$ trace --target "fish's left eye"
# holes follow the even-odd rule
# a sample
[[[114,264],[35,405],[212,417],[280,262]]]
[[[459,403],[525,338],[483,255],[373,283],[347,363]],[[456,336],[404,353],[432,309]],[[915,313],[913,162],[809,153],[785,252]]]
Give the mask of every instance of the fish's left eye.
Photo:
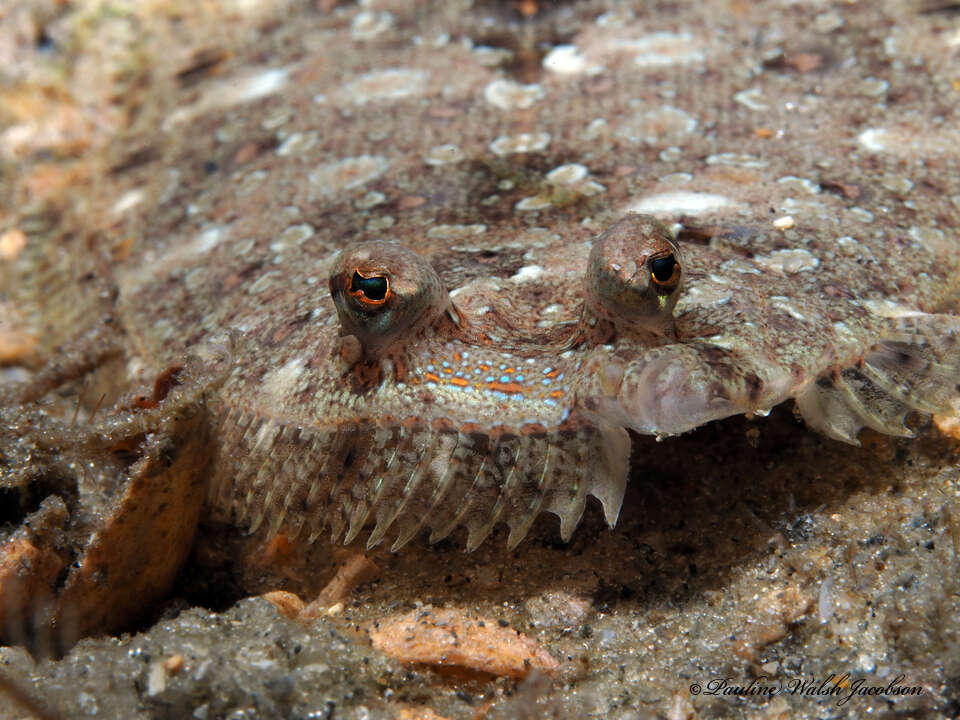
[[[407,339],[416,338],[418,329],[436,320],[452,307],[449,296],[436,273],[426,260],[407,248],[386,241],[368,241],[345,249],[332,262],[329,278],[330,292],[336,308],[342,337],[352,335],[359,341],[365,359],[369,362],[381,357],[393,347],[401,347]]]
[[[682,252],[668,228],[653,216],[631,213],[622,218],[594,239],[585,279],[585,309],[596,317],[610,321],[621,331],[637,331],[669,336],[675,333],[673,313],[681,290],[683,270]]]
[[[355,270],[353,274],[348,292],[353,296],[358,298],[363,302],[376,305],[386,302],[390,295],[390,285],[388,277],[381,275],[374,275],[367,277],[360,274],[359,270]]]

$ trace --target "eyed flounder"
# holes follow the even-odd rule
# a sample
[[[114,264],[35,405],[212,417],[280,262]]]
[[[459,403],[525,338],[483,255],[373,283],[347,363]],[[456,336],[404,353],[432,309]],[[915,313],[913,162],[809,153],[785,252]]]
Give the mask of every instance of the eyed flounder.
[[[483,19],[509,9],[393,6],[372,26],[360,8],[344,8],[263,34],[236,49],[215,75],[180,85],[149,139],[151,153],[103,181],[117,202],[104,247],[125,243],[107,269],[133,370],[161,369],[210,342],[227,348],[232,368],[215,396],[211,512],[247,527],[311,540],[325,531],[348,542],[367,529],[369,546],[388,538],[397,549],[422,529],[435,541],[463,525],[473,549],[501,522],[516,546],[541,511],[558,514],[564,540],[574,531],[590,494],[601,500],[608,523],[616,522],[628,473],[630,431],[667,437],[737,413],[762,413],[792,397],[810,426],[850,443],[862,427],[904,436],[909,411],[957,413],[959,320],[949,313],[957,298],[958,128],[955,91],[943,81],[947,39],[905,5],[870,3],[818,14],[811,8],[746,23],[722,2],[658,13],[578,5],[547,9],[526,20]],[[41,267],[63,266],[55,251],[39,249]]]

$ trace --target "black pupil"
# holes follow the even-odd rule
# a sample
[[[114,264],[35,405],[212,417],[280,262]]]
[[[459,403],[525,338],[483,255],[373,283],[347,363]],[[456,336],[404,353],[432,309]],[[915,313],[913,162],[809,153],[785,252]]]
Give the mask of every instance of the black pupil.
[[[651,263],[651,268],[653,276],[658,282],[665,283],[671,279],[676,262],[673,254],[665,257],[654,259]]]
[[[386,296],[388,288],[388,282],[386,277],[380,276],[374,276],[369,278],[365,278],[355,271],[351,281],[351,290],[362,294],[369,299],[375,301],[382,301]]]

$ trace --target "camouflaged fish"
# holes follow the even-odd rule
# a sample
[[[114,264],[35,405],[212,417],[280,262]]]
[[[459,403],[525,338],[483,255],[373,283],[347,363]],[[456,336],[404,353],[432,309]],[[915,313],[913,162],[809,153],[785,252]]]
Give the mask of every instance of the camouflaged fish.
[[[224,347],[230,366],[213,399],[209,511],[250,531],[400,547],[422,531],[435,541],[465,527],[467,549],[475,548],[501,523],[509,527],[508,546],[519,544],[539,513],[555,513],[563,540],[571,538],[590,495],[600,500],[608,523],[616,523],[628,475],[632,432],[665,438],[735,414],[762,414],[792,398],[808,424],[838,440],[855,443],[861,427],[907,437],[910,411],[958,413],[960,320],[952,314],[958,291],[960,188],[960,94],[947,69],[958,50],[947,30],[901,3],[801,4],[765,19],[727,1],[657,8],[611,3],[561,4],[522,20],[495,5],[382,3],[304,15],[237,47],[216,73],[182,82],[143,152],[104,179],[113,202],[102,245],[114,255],[98,267],[116,289],[113,319],[124,328],[128,373],[146,378],[205,346]],[[29,257],[51,270],[64,266],[59,250],[38,248]],[[45,285],[46,299],[75,296],[74,283]]]

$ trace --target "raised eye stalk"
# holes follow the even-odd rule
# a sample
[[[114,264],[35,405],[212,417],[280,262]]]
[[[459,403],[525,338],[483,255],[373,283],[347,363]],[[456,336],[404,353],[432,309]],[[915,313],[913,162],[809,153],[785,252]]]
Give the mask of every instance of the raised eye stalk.
[[[338,313],[343,337],[354,336],[362,348],[362,359],[372,363],[391,349],[413,339],[424,327],[451,308],[450,299],[439,278],[428,262],[414,252],[393,243],[381,241],[372,241],[359,244],[341,253],[333,263],[329,279],[330,290]]]
[[[663,336],[675,335],[673,313],[682,285],[683,270],[680,249],[663,223],[648,215],[629,214],[595,239],[589,259],[585,285],[585,311],[598,319],[612,323],[617,332],[644,331]]]

